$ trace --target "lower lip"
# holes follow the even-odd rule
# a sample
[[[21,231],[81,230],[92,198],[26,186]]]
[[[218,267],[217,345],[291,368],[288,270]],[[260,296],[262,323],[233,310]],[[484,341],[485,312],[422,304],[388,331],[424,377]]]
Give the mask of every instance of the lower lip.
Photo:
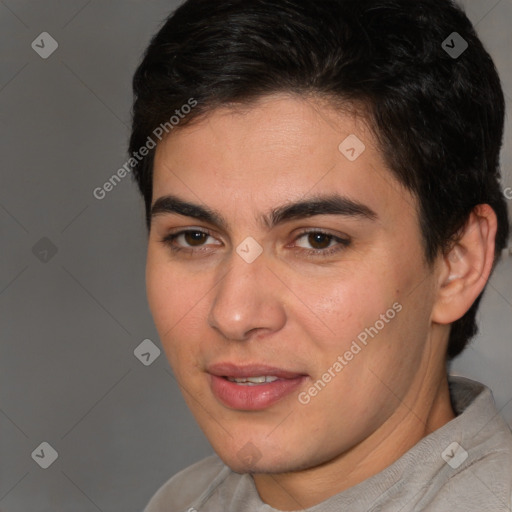
[[[279,379],[272,382],[255,385],[241,385],[230,381],[223,377],[219,377],[214,375],[210,375],[211,379],[210,383],[213,394],[225,405],[231,408],[239,410],[262,410],[276,403],[297,389],[302,384],[306,377],[302,376],[292,379]]]

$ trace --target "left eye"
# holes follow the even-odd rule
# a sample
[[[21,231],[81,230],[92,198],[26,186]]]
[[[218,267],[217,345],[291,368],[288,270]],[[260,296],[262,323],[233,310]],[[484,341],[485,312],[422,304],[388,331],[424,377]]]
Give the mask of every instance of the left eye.
[[[332,243],[342,239],[337,238],[332,235],[320,232],[311,232],[302,234],[297,240],[305,239],[307,243],[311,247],[304,247],[304,245],[297,244],[301,247],[308,248],[312,248],[316,250],[322,250],[330,247]]]

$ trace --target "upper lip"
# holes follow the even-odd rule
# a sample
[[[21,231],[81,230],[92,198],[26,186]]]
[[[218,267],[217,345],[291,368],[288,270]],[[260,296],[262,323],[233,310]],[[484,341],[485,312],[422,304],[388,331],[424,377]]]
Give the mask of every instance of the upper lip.
[[[237,364],[225,362],[209,365],[207,368],[207,372],[218,377],[225,377],[244,378],[264,376],[274,376],[283,379],[292,379],[304,376],[307,374],[287,370],[263,364]]]

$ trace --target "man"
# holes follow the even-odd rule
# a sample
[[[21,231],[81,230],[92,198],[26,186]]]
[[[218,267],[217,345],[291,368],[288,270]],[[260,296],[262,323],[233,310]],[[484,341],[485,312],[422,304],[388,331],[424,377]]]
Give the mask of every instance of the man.
[[[462,511],[510,511],[512,480],[512,435],[496,410],[490,391],[478,382],[447,377],[447,362],[460,353],[476,331],[475,314],[485,286],[508,237],[507,211],[499,180],[499,155],[503,132],[504,100],[496,70],[464,13],[448,0],[189,0],[176,10],[153,39],[134,78],[135,103],[130,151],[135,154],[134,173],[145,200],[149,233],[147,267],[148,300],[164,348],[187,403],[217,454],[179,473],[160,489],[145,511]]]

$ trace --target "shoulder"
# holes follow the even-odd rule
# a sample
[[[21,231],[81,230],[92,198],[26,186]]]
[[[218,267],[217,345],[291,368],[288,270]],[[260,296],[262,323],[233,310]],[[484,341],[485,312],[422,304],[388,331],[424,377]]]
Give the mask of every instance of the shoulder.
[[[186,468],[175,475],[166,482],[160,488],[152,498],[143,512],[164,512],[180,510],[186,511],[205,494],[212,491],[218,485],[229,475],[230,470],[221,460],[217,455],[212,455]]]
[[[512,436],[508,435],[507,446],[489,451],[476,460],[472,460],[474,456],[471,449],[463,455],[468,458],[461,466],[459,471],[448,468],[448,476],[438,494],[426,510],[430,511],[447,510],[454,512],[484,511],[495,512],[510,512],[512,503]],[[453,460],[456,466],[459,461]]]
[[[512,434],[510,427],[497,409],[490,389],[479,383],[462,378],[452,379],[452,389],[455,400],[454,408],[460,415],[443,429],[445,434],[442,438],[443,446],[447,447],[442,454],[445,464],[442,473],[445,477],[444,484],[437,499],[450,504],[450,510],[455,511],[485,510],[492,511],[510,511],[512,491]],[[440,510],[439,505],[431,510]]]

